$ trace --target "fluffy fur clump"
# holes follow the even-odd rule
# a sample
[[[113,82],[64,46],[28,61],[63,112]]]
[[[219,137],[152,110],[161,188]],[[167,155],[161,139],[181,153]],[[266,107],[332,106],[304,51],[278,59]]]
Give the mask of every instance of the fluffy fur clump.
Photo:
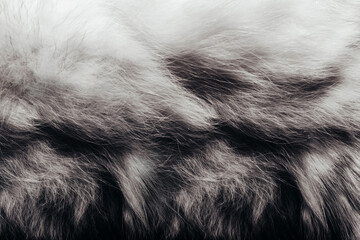
[[[71,239],[174,239],[309,240],[358,240],[360,236],[360,7],[359,1],[321,0],[263,0],[259,1],[213,0],[0,0],[0,239],[52,240]]]

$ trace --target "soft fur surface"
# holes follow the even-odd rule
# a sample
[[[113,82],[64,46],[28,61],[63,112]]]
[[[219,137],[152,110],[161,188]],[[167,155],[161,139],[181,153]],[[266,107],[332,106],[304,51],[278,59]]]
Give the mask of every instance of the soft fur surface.
[[[148,239],[305,240],[360,240],[360,3],[356,0],[255,0],[0,0],[0,239],[55,240],[90,239]]]

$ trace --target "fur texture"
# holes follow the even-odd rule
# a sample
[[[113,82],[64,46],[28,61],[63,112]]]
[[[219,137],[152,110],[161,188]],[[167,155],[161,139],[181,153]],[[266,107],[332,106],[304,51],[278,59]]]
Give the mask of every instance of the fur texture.
[[[360,235],[360,3],[355,0],[258,0],[254,1],[218,0],[0,0],[0,239],[58,240],[63,239],[145,239],[338,240],[358,240]]]

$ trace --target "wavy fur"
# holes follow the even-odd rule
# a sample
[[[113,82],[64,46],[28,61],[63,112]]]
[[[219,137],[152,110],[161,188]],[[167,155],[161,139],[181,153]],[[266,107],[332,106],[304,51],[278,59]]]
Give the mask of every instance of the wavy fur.
[[[184,239],[301,240],[360,240],[360,87],[359,73],[360,5],[357,1],[323,0],[281,0],[277,1],[193,0],[0,0],[0,239]]]

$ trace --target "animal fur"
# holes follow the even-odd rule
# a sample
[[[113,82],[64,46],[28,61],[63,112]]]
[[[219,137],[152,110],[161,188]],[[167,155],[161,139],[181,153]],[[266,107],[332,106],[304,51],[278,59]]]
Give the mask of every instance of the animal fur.
[[[54,240],[91,239],[143,239],[310,240],[360,240],[360,5],[358,0],[260,0],[252,1],[238,0],[0,0],[0,239]]]

